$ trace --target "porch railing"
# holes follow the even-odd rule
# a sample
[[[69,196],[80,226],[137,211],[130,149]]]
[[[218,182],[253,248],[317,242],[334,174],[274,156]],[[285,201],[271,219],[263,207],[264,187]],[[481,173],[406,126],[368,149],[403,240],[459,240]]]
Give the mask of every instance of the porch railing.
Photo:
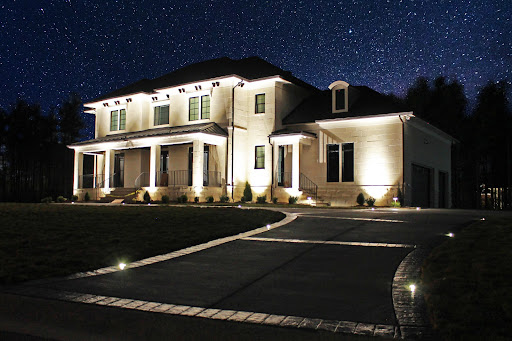
[[[156,186],[164,187],[185,186],[192,186],[192,170],[175,170],[171,171],[161,172],[156,172]],[[203,186],[221,187],[221,173],[217,171],[208,171],[203,173]]]
[[[277,172],[276,178],[277,180],[277,184],[279,187],[290,188],[292,187],[292,173],[290,172]]]
[[[139,174],[134,183],[134,187],[137,189],[139,189],[143,187],[148,187],[149,185],[150,180],[149,179],[149,172],[143,172]]]
[[[299,188],[303,190],[305,192],[312,195],[314,199],[316,203],[318,190],[318,185],[316,184],[312,181],[306,176],[302,173],[300,173],[299,182]]]
[[[108,184],[110,188],[115,187],[114,184],[114,179],[116,178],[117,174],[118,173],[112,173],[110,177],[98,183],[97,187],[100,188],[104,187],[106,182]]]
[[[95,188],[100,187],[100,183],[103,183],[104,178],[104,174],[85,174],[78,177],[78,188],[80,189]]]

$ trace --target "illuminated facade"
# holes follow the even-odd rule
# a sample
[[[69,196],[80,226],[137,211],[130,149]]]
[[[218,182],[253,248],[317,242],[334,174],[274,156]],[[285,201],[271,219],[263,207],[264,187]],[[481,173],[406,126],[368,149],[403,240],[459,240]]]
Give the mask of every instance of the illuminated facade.
[[[190,65],[153,80],[141,80],[86,103],[86,111],[96,116],[95,139],[76,143],[70,146],[75,152],[74,193],[82,198],[86,191],[96,199],[123,188],[146,191],[157,201],[165,194],[172,200],[183,194],[203,201],[210,195],[217,201],[221,195],[227,195],[231,200],[240,201],[246,181],[250,183],[254,197],[265,195],[287,203],[289,196],[298,196],[299,202],[322,203],[352,207],[359,192],[374,197],[377,205],[388,205],[400,192],[406,205],[450,207],[450,181],[451,137],[414,116],[412,112],[404,110],[384,96],[366,87],[354,87],[343,81],[333,82],[328,90],[321,91],[258,57],[237,60],[222,58]],[[94,165],[92,174],[83,174],[83,154],[94,155]]]

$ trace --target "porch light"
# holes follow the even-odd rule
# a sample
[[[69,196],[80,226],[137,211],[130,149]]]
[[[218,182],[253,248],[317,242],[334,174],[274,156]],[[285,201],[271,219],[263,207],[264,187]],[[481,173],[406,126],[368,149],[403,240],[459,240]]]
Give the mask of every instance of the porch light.
[[[126,264],[124,263],[119,263],[118,267],[119,267],[120,270],[124,270],[126,266]]]

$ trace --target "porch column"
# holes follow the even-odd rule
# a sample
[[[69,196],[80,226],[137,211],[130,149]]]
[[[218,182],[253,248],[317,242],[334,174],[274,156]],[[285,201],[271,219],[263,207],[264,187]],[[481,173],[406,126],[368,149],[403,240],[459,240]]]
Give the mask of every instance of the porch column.
[[[114,155],[114,151],[110,149],[106,149],[105,152],[104,163],[105,167],[104,176],[104,189],[105,189],[107,193],[109,193],[111,177],[111,159],[112,159]]]
[[[203,170],[204,148],[204,142],[199,140],[193,140],[193,164],[192,183],[194,188],[203,188]]]
[[[152,145],[150,148],[150,181],[149,186],[154,188],[157,184],[157,179],[156,174],[160,169],[160,162],[161,146],[159,145]]]
[[[74,176],[73,187],[74,193],[78,188],[83,187],[83,152],[79,152],[76,150],[74,150]],[[82,177],[82,186],[80,186],[80,177]]]
[[[278,171],[279,153],[279,149],[280,145],[273,141],[272,148],[273,157],[272,155],[273,162],[272,167],[272,174],[271,174],[273,181],[272,185],[273,187],[277,187],[278,181]]]
[[[297,190],[299,189],[300,169],[300,143],[298,142],[294,142],[292,146],[292,189]]]

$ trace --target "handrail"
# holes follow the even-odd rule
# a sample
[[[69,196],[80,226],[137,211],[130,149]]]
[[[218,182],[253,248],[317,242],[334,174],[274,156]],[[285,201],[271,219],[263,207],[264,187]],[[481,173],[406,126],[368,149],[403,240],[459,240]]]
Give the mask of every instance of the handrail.
[[[149,182],[146,176],[149,175],[149,172],[141,172],[137,177],[134,182],[134,186],[137,191],[139,189],[146,186],[143,186],[147,183],[147,186],[149,186]],[[143,180],[144,182],[144,185],[142,182]],[[142,176],[142,180],[141,179]]]
[[[305,191],[310,193],[314,195],[315,201],[316,203],[317,199],[318,185],[316,184],[306,176],[302,173],[300,173],[299,184],[299,188],[301,188]]]
[[[98,188],[100,188],[104,187],[105,182],[108,181],[109,187],[113,187],[110,181],[114,179],[114,176],[118,173],[113,173],[110,177],[105,179],[100,183],[98,184]]]

